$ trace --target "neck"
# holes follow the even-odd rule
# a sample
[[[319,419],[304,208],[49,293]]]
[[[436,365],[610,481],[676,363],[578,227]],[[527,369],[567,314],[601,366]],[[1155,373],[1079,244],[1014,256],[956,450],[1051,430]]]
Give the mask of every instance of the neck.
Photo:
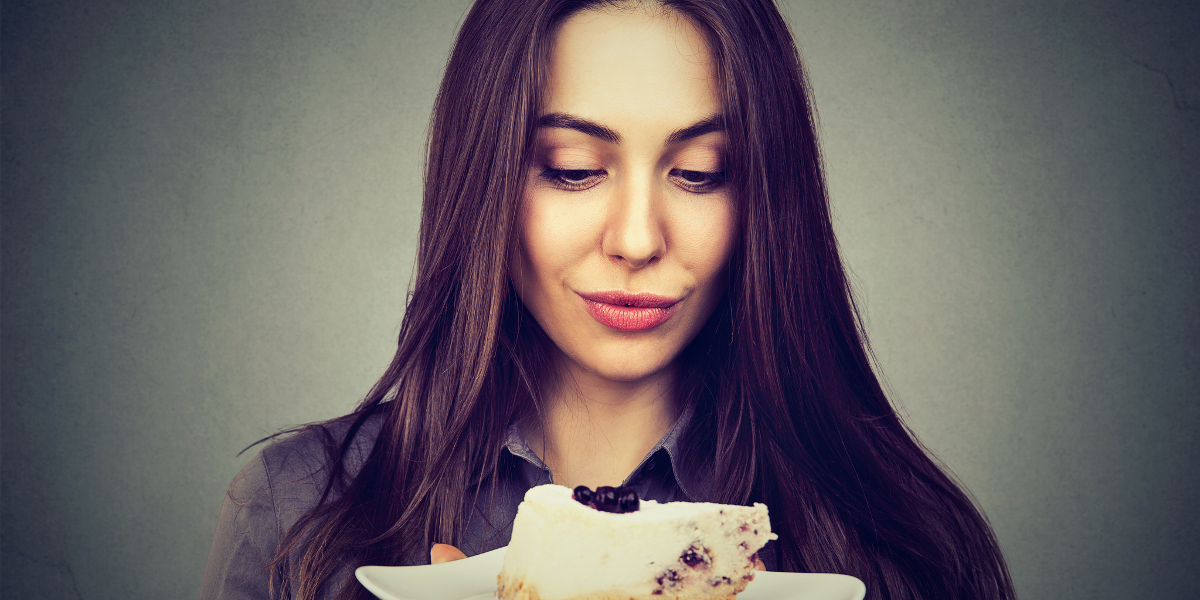
[[[542,422],[525,433],[530,445],[550,469],[555,483],[569,487],[584,485],[591,487],[620,485],[673,424],[677,416],[675,397],[676,365],[637,381],[613,381],[569,363],[562,367],[556,384],[545,396],[546,403]]]

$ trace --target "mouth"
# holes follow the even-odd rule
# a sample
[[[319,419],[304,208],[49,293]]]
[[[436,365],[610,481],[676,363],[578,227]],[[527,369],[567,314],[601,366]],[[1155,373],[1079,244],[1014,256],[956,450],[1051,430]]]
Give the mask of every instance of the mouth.
[[[678,307],[682,298],[673,298],[647,293],[634,294],[618,290],[589,293],[577,293],[583,299],[589,314],[601,324],[617,331],[643,331],[655,328],[670,319]]]

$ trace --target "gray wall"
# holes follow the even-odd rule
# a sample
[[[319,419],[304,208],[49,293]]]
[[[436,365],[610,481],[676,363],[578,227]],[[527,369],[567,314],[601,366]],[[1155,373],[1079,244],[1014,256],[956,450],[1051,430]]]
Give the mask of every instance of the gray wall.
[[[4,598],[194,598],[226,484],[247,459],[239,449],[284,426],[343,414],[364,394],[390,358],[413,262],[424,130],[437,81],[466,2],[116,2],[47,0],[3,5],[2,367],[3,592]],[[1198,248],[1200,184],[1200,13],[1181,2],[788,2],[786,6],[814,82],[841,244],[861,294],[877,358],[911,427],[971,490],[993,522],[1023,599],[1191,598],[1200,596],[1198,500]]]

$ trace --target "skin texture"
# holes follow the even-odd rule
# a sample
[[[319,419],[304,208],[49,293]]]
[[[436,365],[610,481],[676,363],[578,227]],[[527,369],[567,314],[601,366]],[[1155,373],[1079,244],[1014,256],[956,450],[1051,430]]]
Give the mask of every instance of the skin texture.
[[[555,483],[568,486],[620,485],[677,418],[673,386],[679,356],[707,321],[724,292],[726,267],[737,237],[736,202],[723,180],[725,135],[718,127],[698,132],[693,127],[721,114],[711,57],[702,33],[686,19],[654,7],[581,12],[566,21],[556,35],[542,116],[522,202],[519,245],[509,269],[521,299],[556,346],[557,385],[544,391],[544,420],[523,430],[529,444],[550,468]],[[679,300],[669,320],[645,331],[618,331],[594,319],[580,293],[613,292],[646,293]],[[434,563],[462,558],[454,547],[438,544],[430,552]],[[580,131],[570,125],[585,121],[604,130]]]

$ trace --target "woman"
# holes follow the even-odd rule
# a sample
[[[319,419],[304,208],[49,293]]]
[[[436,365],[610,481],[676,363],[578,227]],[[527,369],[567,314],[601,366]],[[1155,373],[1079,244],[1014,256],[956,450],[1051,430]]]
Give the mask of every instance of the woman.
[[[1014,595],[1002,556],[984,518],[960,489],[932,462],[897,417],[874,375],[833,236],[806,86],[790,32],[769,0],[624,2],[479,0],[464,20],[438,96],[431,126],[417,273],[391,368],[352,415],[308,428],[265,449],[232,483],[214,542],[201,597],[366,598],[349,573],[361,564],[410,564],[447,560],[505,545],[520,496],[533,484],[633,485],[644,498],[767,504],[778,540],[759,553],[770,570],[852,573],[867,584],[868,598],[1010,598]]]

